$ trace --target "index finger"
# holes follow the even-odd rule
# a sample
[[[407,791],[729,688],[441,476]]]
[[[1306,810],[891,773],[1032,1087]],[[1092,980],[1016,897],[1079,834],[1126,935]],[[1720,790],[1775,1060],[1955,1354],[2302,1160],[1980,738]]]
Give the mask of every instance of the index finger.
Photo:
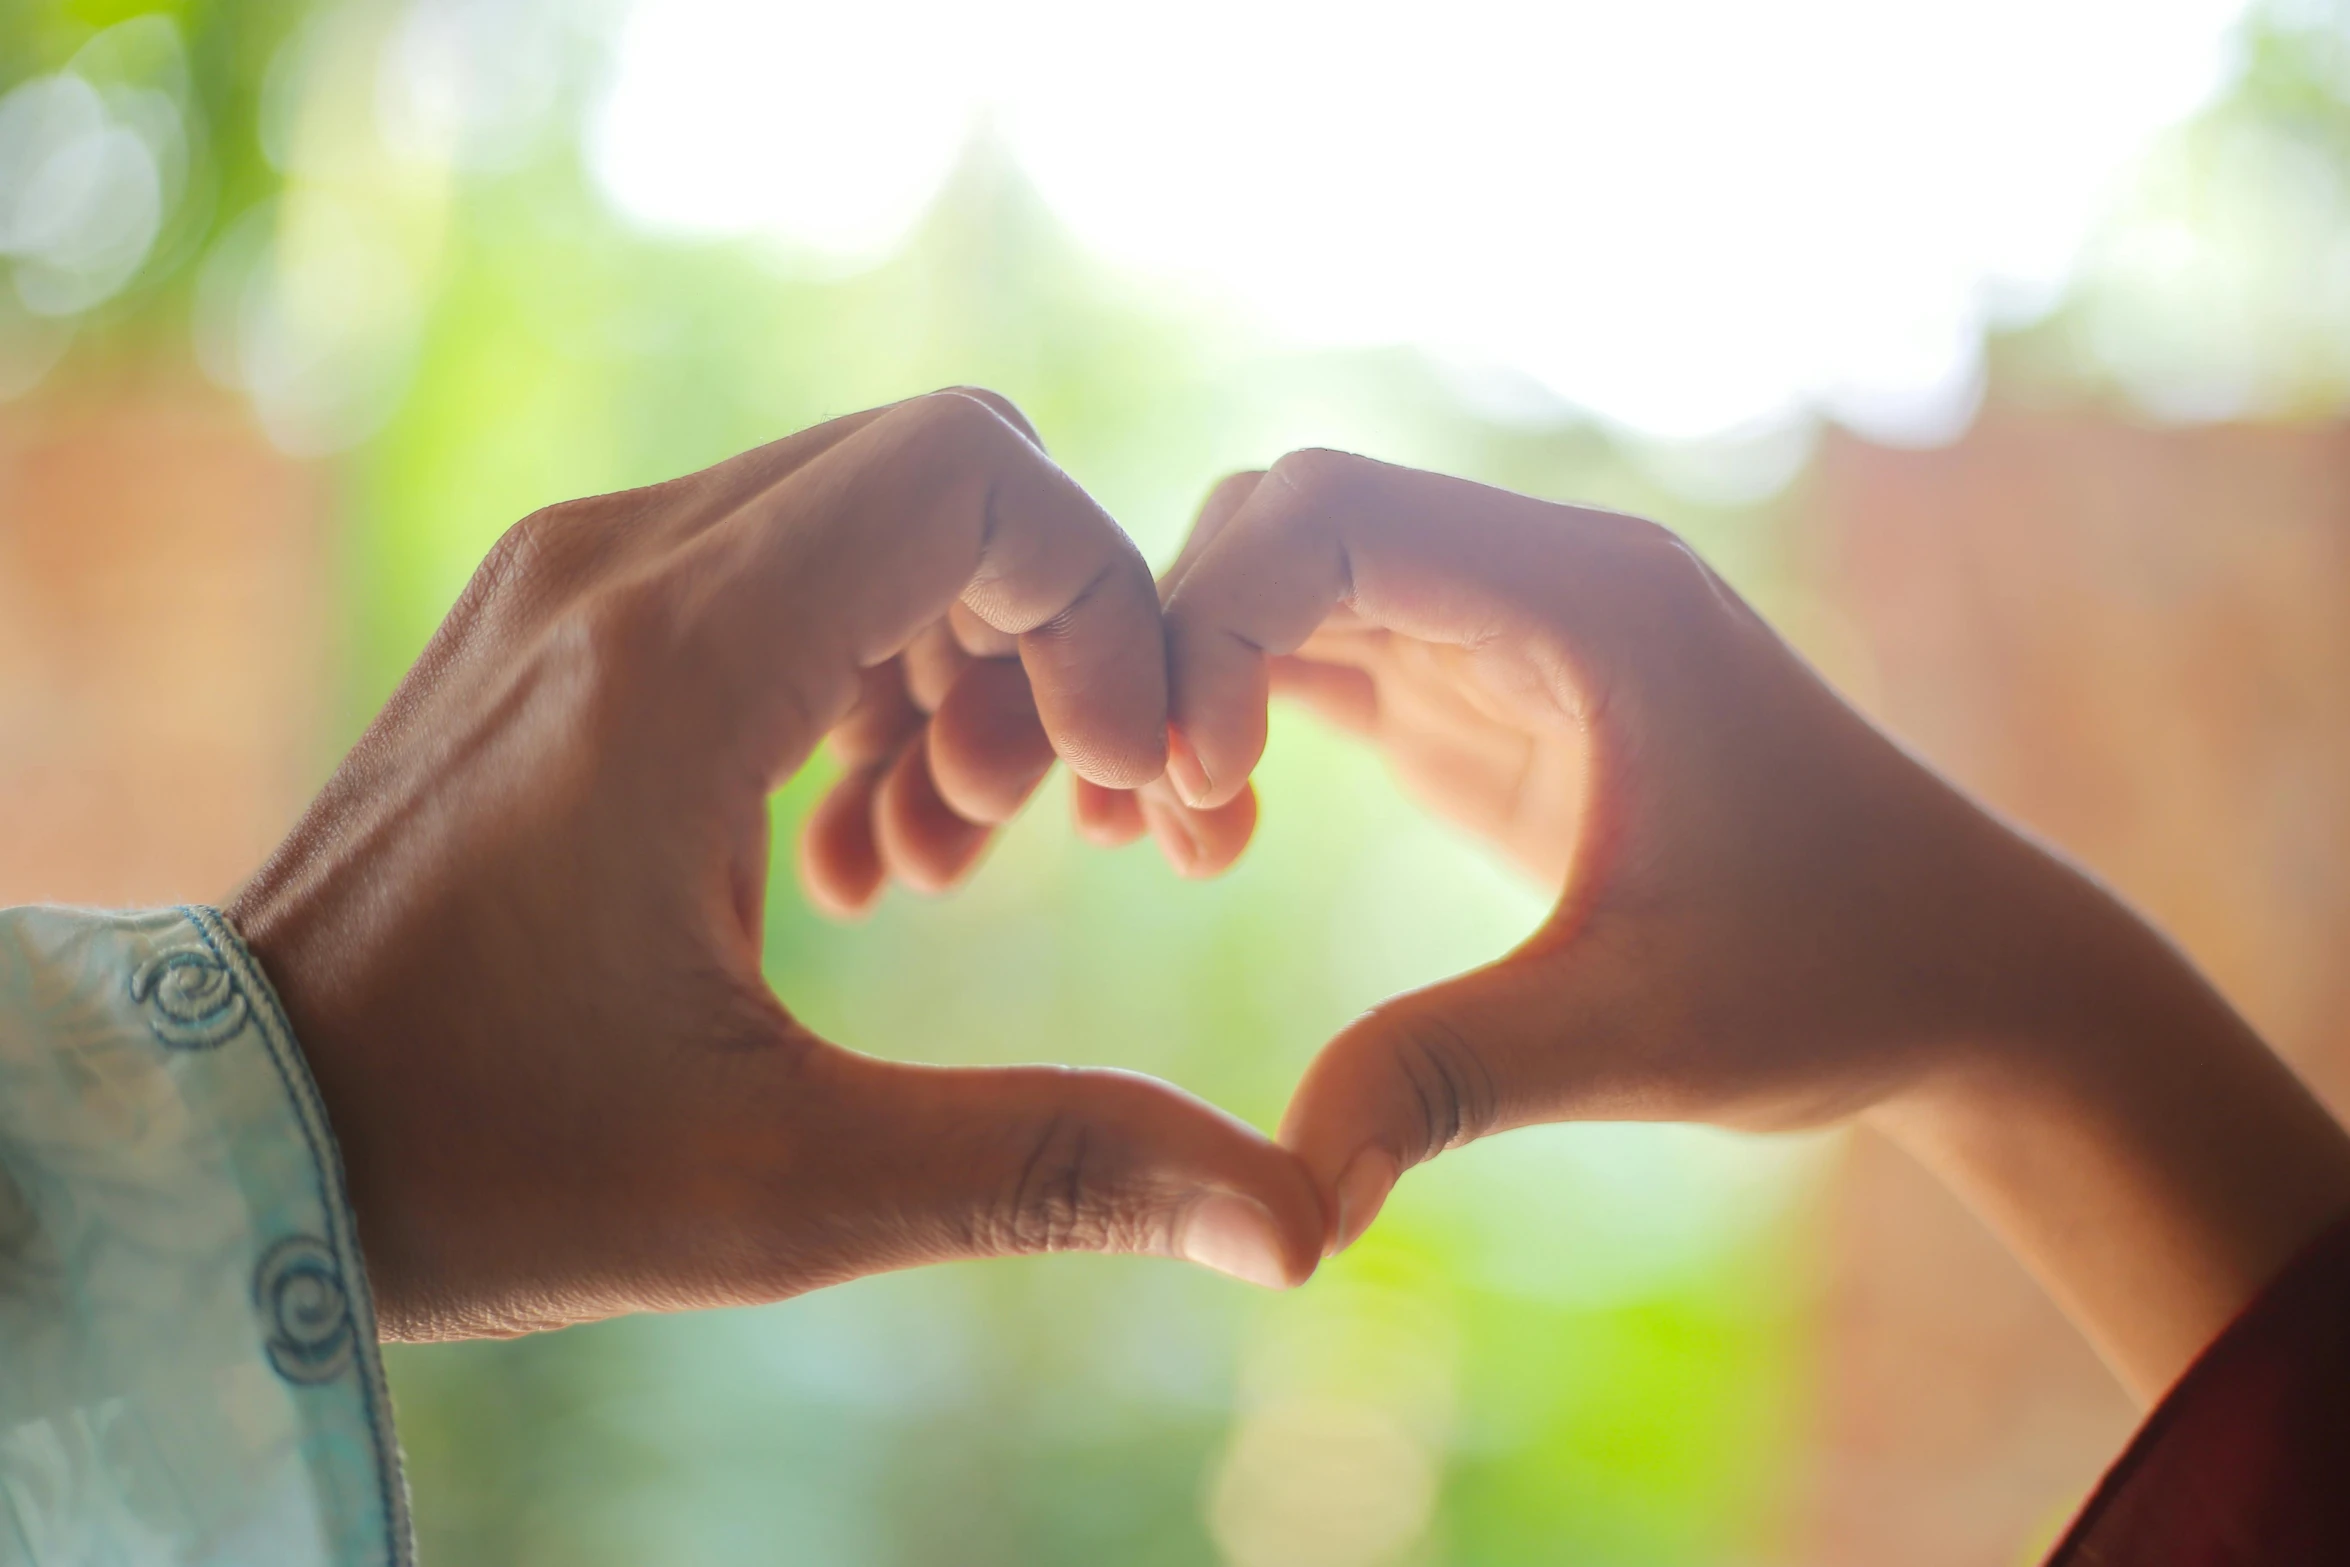
[[[770,777],[791,772],[853,699],[859,671],[893,655],[958,602],[985,624],[1016,639],[1046,734],[1079,776],[1113,787],[1132,787],[1161,773],[1165,759],[1165,655],[1155,588],[1141,554],[1111,519],[990,402],[951,391],[903,402],[848,434],[744,504],[721,526],[731,569],[718,574],[711,620],[740,642],[732,683],[763,721],[755,732]]]
[[[1475,649],[1518,637],[1539,678],[1556,682],[1561,703],[1571,709],[1584,698],[1564,626],[1576,625],[1576,643],[1588,642],[1587,625],[1606,617],[1606,550],[1671,537],[1638,519],[1546,502],[1473,483],[1332,451],[1303,451],[1274,463],[1204,544],[1189,550],[1164,606],[1171,687],[1170,718],[1182,737],[1171,776],[1189,803],[1209,807],[1234,797],[1264,749],[1270,657],[1293,653],[1342,605],[1368,623],[1423,640]]]

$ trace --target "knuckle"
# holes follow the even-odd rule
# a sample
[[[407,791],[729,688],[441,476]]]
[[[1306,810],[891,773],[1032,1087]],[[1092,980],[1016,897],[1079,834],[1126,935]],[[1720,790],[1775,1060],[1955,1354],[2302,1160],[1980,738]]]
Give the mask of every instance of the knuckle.
[[[904,421],[910,425],[914,439],[962,455],[983,454],[1028,447],[994,402],[956,389],[923,395],[904,405]]]
[[[1212,486],[1203,509],[1209,511],[1229,510],[1242,504],[1266,476],[1267,469],[1249,469],[1228,474]]]
[[[572,615],[569,641],[581,673],[598,693],[636,688],[650,671],[667,665],[677,650],[682,630],[673,597],[656,580],[640,579],[611,585],[587,598]]]
[[[565,596],[567,575],[563,562],[574,502],[534,512],[505,530],[484,555],[446,617],[436,639],[443,645],[468,643],[481,636],[509,636],[522,627],[536,624]]]
[[[1712,577],[1709,569],[1686,540],[1666,526],[1643,518],[1624,515],[1615,524],[1615,551],[1627,568],[1662,590],[1684,590],[1702,585]]]
[[[505,530],[486,554],[478,571],[478,576],[501,583],[513,580],[529,571],[535,561],[543,556],[549,534],[557,524],[561,508],[549,507],[532,513]]]
[[[1625,602],[1654,624],[1687,639],[1741,623],[1750,618],[1741,601],[1688,542],[1668,528],[1638,517],[1612,517],[1594,561]]]
[[[509,527],[492,545],[468,585],[462,603],[474,613],[526,614],[561,604],[605,574],[630,533],[638,508],[630,505],[636,493],[571,500],[542,508]]]
[[[1369,465],[1368,460],[1355,454],[1328,448],[1303,448],[1284,454],[1266,472],[1265,479],[1278,483],[1307,502],[1327,500],[1339,496],[1362,479]]]
[[[527,594],[553,574],[558,541],[565,530],[565,508],[556,505],[533,513],[505,530],[486,553],[467,588],[466,597],[478,605],[507,603]]]
[[[1148,567],[1137,548],[1121,534],[1105,542],[1103,557],[1090,576],[1071,593],[1064,604],[1027,634],[1053,640],[1065,640],[1072,635],[1081,617],[1096,606],[1105,604],[1120,614],[1156,617],[1156,593]]]
[[[1109,1142],[1083,1114],[1065,1110],[1051,1113],[1025,1134],[1028,1145],[1015,1175],[981,1222],[981,1243],[986,1250],[1017,1254],[1138,1249],[1142,1229],[1122,1199],[1109,1154]]]
[[[1032,441],[1037,437],[1032,423],[1012,399],[991,389],[968,385],[957,385],[942,389],[936,396],[954,397],[977,402],[999,419]]]
[[[1470,1143],[1493,1129],[1499,1108],[1495,1082],[1476,1047],[1449,1021],[1429,1013],[1411,1013],[1399,1018],[1391,1046],[1392,1058],[1411,1118],[1408,1129],[1417,1135],[1419,1147],[1410,1162],[1421,1162],[1443,1151]]]

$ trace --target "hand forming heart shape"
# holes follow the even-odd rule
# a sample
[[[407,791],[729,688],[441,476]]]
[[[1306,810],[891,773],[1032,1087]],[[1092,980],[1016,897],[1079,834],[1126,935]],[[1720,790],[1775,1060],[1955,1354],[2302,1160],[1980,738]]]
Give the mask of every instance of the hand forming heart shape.
[[[1321,451],[1222,484],[1157,593],[1137,552],[998,398],[952,391],[841,419],[667,485],[550,508],[508,532],[375,725],[231,912],[282,993],[341,1142],[381,1321],[394,1337],[508,1334],[631,1310],[771,1299],[873,1271],[960,1256],[1072,1248],[1177,1254],[1269,1285],[1296,1283],[1363,1230],[1404,1168],[1484,1133],[1541,1119],[1669,1117],[1773,1128],[1867,1110],[1948,1171],[2134,1341],[2119,1350],[2158,1370],[2198,1346],[2339,1196],[2333,1168],[2286,1169],[2253,1223],[2170,1197],[2164,1181],[2248,1191],[2234,1153],[2181,1163],[2223,1080],[2261,1148],[2338,1148],[2339,1134],[2225,1006],[2103,892],[1954,792],[1844,705],[1688,548],[1658,526]],[[1370,741],[1416,793],[1560,893],[1554,915],[1515,953],[1360,1018],[1316,1058],[1274,1143],[1168,1085],[1113,1071],[918,1068],[839,1050],[797,1023],[759,975],[769,793],[829,734],[847,773],[809,820],[801,863],[820,904],[857,910],[890,878],[950,886],[1061,756],[1073,767],[1080,828],[1105,843],[1152,831],[1181,871],[1210,875],[1241,853],[1256,821],[1250,786],[1275,688]],[[2128,1046],[2197,1018],[2187,1095],[2150,1088]],[[2036,1195],[2033,1159],[2000,1152],[2025,1133],[2080,1172],[2067,1207]],[[2154,1312],[2134,1257],[2194,1258]],[[2103,1261],[2064,1249],[2084,1223],[2128,1234]]]
[[[1174,744],[1169,775],[1130,793],[1078,781],[1079,825],[1098,841],[1125,841],[1150,824],[1179,870],[1213,874],[1241,853],[1257,816],[1247,779],[1263,748],[1268,692],[1277,689],[1381,750],[1410,790],[1560,895],[1556,912],[1522,949],[1471,975],[1383,1005],[1332,1041],[1302,1083],[1283,1128],[1326,1196],[1333,1251],[1359,1236],[1403,1169],[1486,1133],[1530,1122],[1594,1117],[1700,1119],[1767,1128],[1810,1124],[1866,1107],[1935,1070],[1938,1042],[1990,1030],[1989,1000],[1966,981],[2000,928],[1992,912],[2045,862],[1893,747],[1841,702],[1697,557],[1665,530],[1631,517],[1551,504],[1333,452],[1305,452],[1218,486],[1160,588],[1168,634]],[[812,819],[803,851],[811,891],[836,910],[862,908],[890,875],[930,890],[956,882],[1052,761],[1015,664],[978,657],[998,648],[942,628],[870,677],[845,749],[854,767]],[[999,735],[990,793],[947,779],[979,751],[969,714],[980,708]],[[1908,894],[1917,885],[1942,889],[1925,911]]]
[[[759,973],[770,794],[837,724],[853,755],[887,669],[913,665],[953,627],[1020,662],[976,665],[938,704],[920,772],[901,769],[879,803],[919,823],[944,798],[1000,801],[1026,791],[1004,779],[1050,757],[993,716],[1006,694],[1081,776],[1104,786],[1139,786],[1162,772],[1166,731],[1163,632],[1148,570],[1126,536],[1047,460],[1010,407],[980,394],[945,393],[838,420],[666,485],[550,508],[508,531],[382,714],[280,849],[228,910],[278,988],[338,1135],[381,1324],[395,1338],[503,1335],[630,1311],[772,1299],[868,1272],[961,1256],[1070,1248],[1168,1252],[1277,1285],[1311,1273],[1326,1229],[1319,1201],[1295,1157],[1192,1097],[1134,1074],[1035,1067],[953,1071],[878,1060],[826,1044],[786,1012]]]

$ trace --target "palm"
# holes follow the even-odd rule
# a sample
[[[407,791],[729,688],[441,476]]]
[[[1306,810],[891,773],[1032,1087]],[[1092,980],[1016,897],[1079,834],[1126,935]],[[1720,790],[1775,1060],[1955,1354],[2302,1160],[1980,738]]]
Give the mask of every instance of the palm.
[[[1522,646],[1470,649],[1416,638],[1370,626],[1341,609],[1295,654],[1273,661],[1274,688],[1378,748],[1408,793],[1441,817],[1495,845],[1518,867],[1546,889],[1563,891],[1574,857],[1590,791],[1590,745],[1581,721],[1561,707]]]

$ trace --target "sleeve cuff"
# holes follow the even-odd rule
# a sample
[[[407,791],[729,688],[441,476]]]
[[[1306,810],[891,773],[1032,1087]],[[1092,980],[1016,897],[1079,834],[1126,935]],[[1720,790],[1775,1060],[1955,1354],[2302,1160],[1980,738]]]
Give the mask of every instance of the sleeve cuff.
[[[2163,1399],[2099,1486],[2050,1560],[2049,1567],[2232,1567],[2350,1562],[2350,1332],[2350,1215],[2320,1234],[2210,1346]]]
[[[407,1505],[366,1280],[335,1144],[312,1080],[270,985],[225,919],[203,907],[127,914],[33,907],[0,912],[0,1557],[12,1542],[33,1562],[149,1559],[404,1567],[413,1560]]]

